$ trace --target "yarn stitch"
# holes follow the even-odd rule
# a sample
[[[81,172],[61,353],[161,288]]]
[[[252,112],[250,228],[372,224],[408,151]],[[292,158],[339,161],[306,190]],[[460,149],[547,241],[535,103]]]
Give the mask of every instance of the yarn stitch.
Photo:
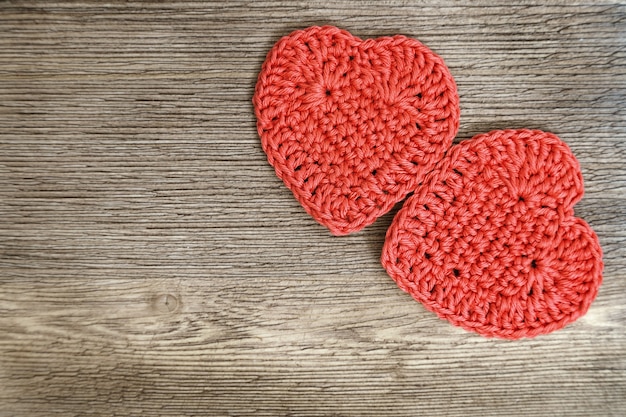
[[[399,211],[388,231],[382,255],[382,264],[399,286],[430,310],[453,324],[482,335],[513,339],[548,333],[561,328],[585,314],[596,295],[602,280],[602,253],[596,234],[582,219],[574,217],[573,207],[583,196],[583,181],[578,162],[565,143],[552,134],[534,130],[503,130],[480,135],[453,147]]]
[[[450,146],[459,126],[459,106],[456,85],[442,59],[416,40],[401,36],[362,40],[337,27],[325,26],[296,31],[278,41],[268,54],[258,77],[253,101],[257,118],[257,125],[263,148],[276,172],[309,214],[336,235],[343,235],[358,231],[388,211],[418,185]]]

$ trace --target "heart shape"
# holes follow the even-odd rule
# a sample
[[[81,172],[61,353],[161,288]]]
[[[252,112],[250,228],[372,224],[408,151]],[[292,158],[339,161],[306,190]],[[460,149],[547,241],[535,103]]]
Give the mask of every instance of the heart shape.
[[[401,36],[362,40],[337,27],[325,26],[296,31],[278,41],[268,54],[258,78],[253,101],[257,118],[257,126],[263,148],[276,172],[309,214],[336,235],[343,235],[360,230],[388,211],[408,194],[438,162],[449,147],[458,129],[459,107],[456,85],[442,59],[416,40]]]
[[[453,147],[396,215],[388,232],[381,259],[383,266],[400,287],[441,317],[456,325],[483,335],[514,339],[548,333],[563,327],[585,313],[596,296],[602,280],[602,252],[596,235],[587,223],[574,216],[573,207],[583,196],[583,182],[578,162],[565,143],[553,134],[530,130],[504,130],[480,135]]]

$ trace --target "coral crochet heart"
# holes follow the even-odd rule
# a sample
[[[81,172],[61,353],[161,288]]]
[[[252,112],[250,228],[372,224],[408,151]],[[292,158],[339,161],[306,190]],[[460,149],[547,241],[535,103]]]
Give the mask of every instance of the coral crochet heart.
[[[431,170],[451,144],[459,125],[459,106],[456,85],[443,60],[418,41],[402,36],[363,40],[335,27],[325,26],[296,31],[278,41],[268,54],[258,78],[253,102],[255,107],[258,131],[269,162],[283,181],[310,215],[337,236],[355,232],[372,223],[415,188],[427,172]]]
[[[456,325],[483,335],[512,339],[548,333],[563,327],[585,313],[596,296],[602,280],[602,252],[596,235],[587,223],[574,216],[573,207],[583,196],[583,182],[578,162],[565,143],[553,134],[530,130],[504,130],[480,135],[453,147],[396,215],[387,234],[382,256],[382,264],[399,286],[438,315]]]

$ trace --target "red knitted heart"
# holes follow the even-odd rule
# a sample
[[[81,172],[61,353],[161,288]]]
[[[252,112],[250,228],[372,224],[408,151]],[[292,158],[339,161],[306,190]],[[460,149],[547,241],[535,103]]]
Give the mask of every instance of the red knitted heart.
[[[587,223],[574,216],[573,206],[583,196],[583,184],[579,164],[565,143],[550,133],[527,130],[505,130],[477,136],[452,148],[448,154],[424,180],[423,184],[406,202],[395,218],[388,232],[382,255],[383,266],[400,287],[441,317],[457,325],[484,335],[513,339],[547,333],[563,327],[585,313],[596,295],[602,279],[602,253],[597,237]]]
[[[458,95],[454,81],[442,59],[416,40],[398,36],[363,41],[338,28],[326,26],[297,31],[281,39],[270,51],[259,75],[253,100],[263,148],[276,172],[311,216],[337,236],[357,231],[373,222],[413,190],[449,147],[458,129],[459,117]]]

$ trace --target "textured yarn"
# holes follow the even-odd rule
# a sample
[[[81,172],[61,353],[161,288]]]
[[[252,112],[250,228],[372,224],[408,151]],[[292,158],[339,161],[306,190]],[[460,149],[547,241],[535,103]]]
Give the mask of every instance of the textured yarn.
[[[359,230],[372,223],[413,190],[449,148],[458,129],[459,119],[459,101],[455,83],[443,60],[418,41],[402,36],[363,40],[335,27],[325,26],[296,31],[278,41],[268,54],[259,75],[253,100],[263,149],[275,171],[310,215],[336,235],[345,235]]]
[[[534,130],[505,130],[479,135],[452,148],[398,212],[388,232],[382,255],[382,264],[399,286],[438,315],[456,325],[483,335],[514,339],[548,333],[561,328],[584,314],[597,294],[602,278],[602,252],[596,235],[587,223],[574,216],[573,207],[583,196],[583,183],[579,164],[565,143],[552,134]]]

